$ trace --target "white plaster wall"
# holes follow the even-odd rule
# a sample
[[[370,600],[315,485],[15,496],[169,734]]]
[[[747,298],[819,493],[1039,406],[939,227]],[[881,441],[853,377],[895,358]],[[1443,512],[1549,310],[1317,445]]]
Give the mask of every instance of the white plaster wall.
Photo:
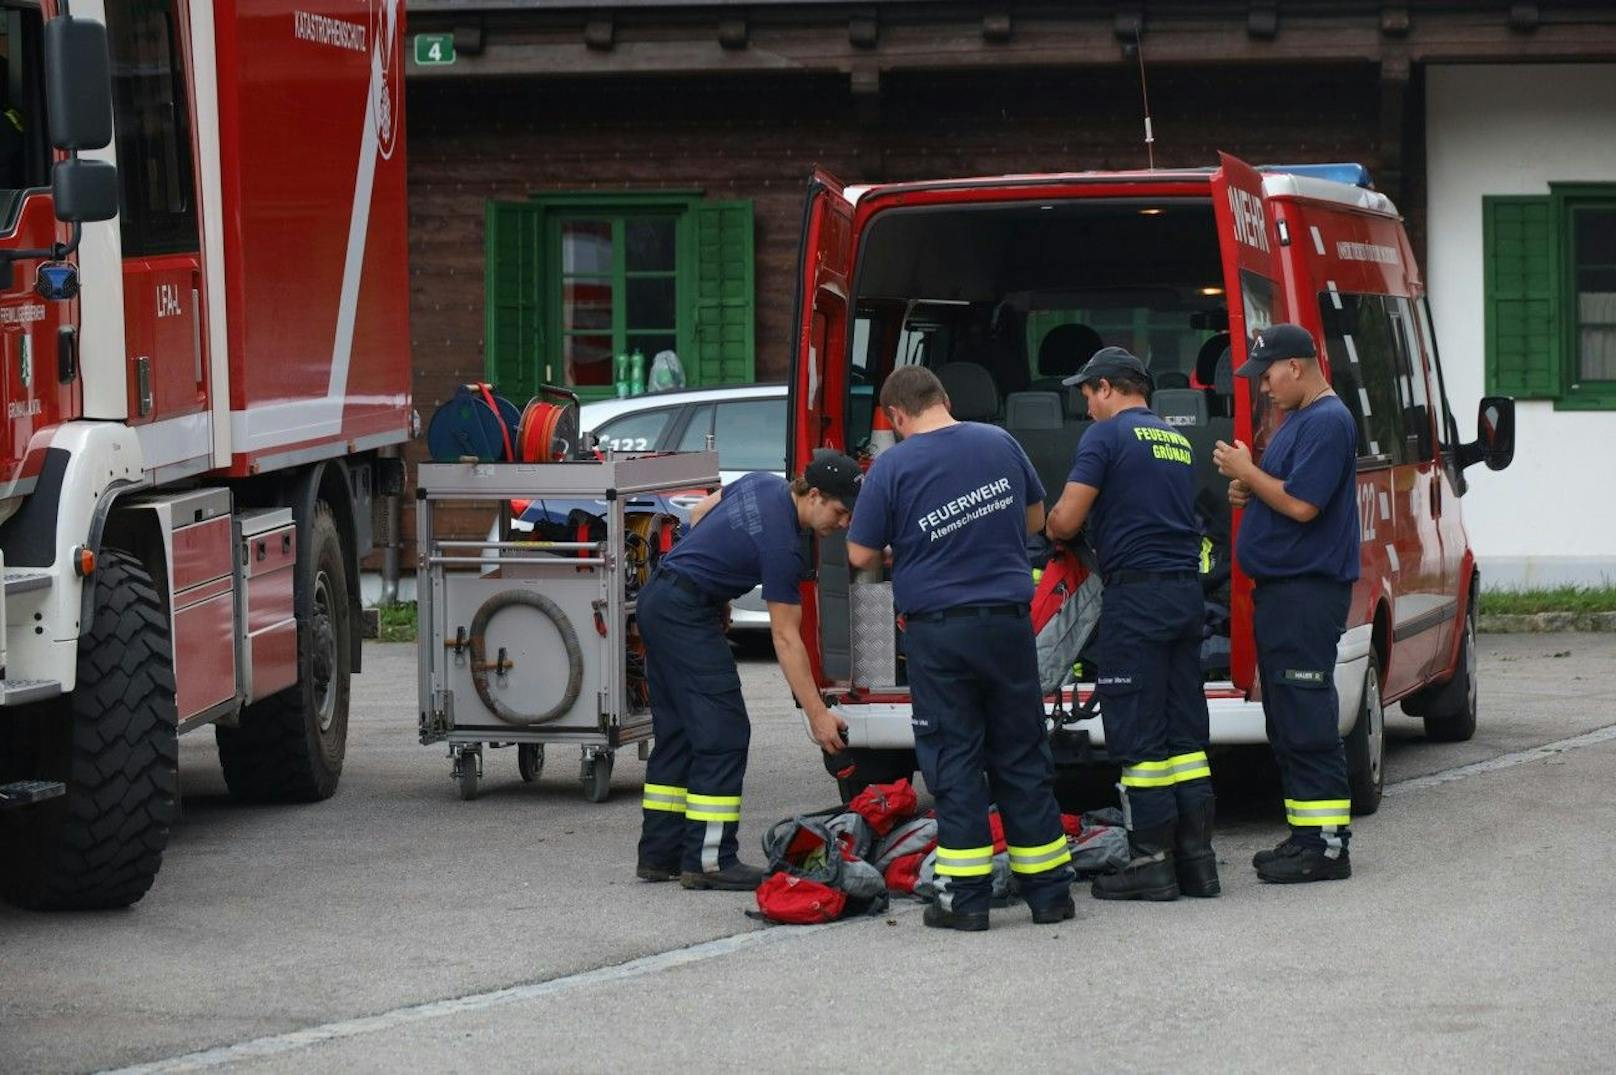
[[[1425,271],[1451,401],[1464,438],[1474,436],[1476,402],[1484,390],[1485,332],[1481,197],[1493,194],[1547,194],[1549,182],[1616,181],[1616,64],[1522,65],[1434,66],[1427,71],[1428,243]],[[1463,499],[1465,519],[1487,585],[1540,585],[1567,582],[1616,584],[1616,412],[1557,412],[1550,401],[1517,404],[1517,450],[1513,467],[1496,475],[1479,465],[1470,470],[1471,492]]]

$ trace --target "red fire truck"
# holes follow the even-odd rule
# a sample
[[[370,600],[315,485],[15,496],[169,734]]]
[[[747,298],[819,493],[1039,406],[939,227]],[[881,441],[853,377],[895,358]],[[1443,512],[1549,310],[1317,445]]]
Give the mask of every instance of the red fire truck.
[[[0,4],[0,319],[6,435],[0,447],[0,549],[4,565],[4,680],[0,687],[0,806],[0,881],[9,900],[39,908],[124,906],[152,884],[176,813],[176,734],[213,724],[228,788],[240,799],[311,801],[334,793],[344,760],[350,673],[360,671],[359,560],[372,548],[373,511],[402,484],[393,448],[411,436],[402,61],[402,0],[226,3],[177,0],[3,0]]]
[[[1394,702],[1423,719],[1430,739],[1469,739],[1476,720],[1475,620],[1479,575],[1460,516],[1465,468],[1479,461],[1499,470],[1513,458],[1513,402],[1489,397],[1479,403],[1479,440],[1462,443],[1449,405],[1422,279],[1396,208],[1355,164],[1257,169],[1226,155],[1216,169],[1016,176],[856,187],[816,174],[805,209],[789,446],[793,471],[820,445],[858,451],[871,437],[873,401],[886,374],[901,364],[934,368],[948,390],[955,418],[1000,423],[1023,445],[1053,499],[1091,422],[1081,395],[1061,382],[1101,345],[1122,343],[1147,360],[1155,378],[1154,409],[1192,442],[1200,468],[1207,565],[1215,548],[1226,563],[1240,517],[1227,511],[1226,483],[1210,464],[1215,441],[1241,439],[1259,453],[1278,421],[1252,383],[1232,377],[1252,336],[1271,323],[1297,321],[1315,333],[1335,389],[1359,422],[1358,494],[1362,566],[1335,672],[1357,813],[1373,813],[1381,798],[1384,705]],[[813,580],[805,585],[803,628],[822,691],[848,724],[862,779],[888,779],[914,771],[908,692],[890,667],[861,675],[860,646],[871,625],[853,621],[855,588],[841,537],[819,543]],[[1214,743],[1265,743],[1251,623],[1250,583],[1236,566],[1221,592],[1209,584],[1204,670]],[[1092,710],[1069,715],[1093,693],[1092,664],[1084,661],[1085,680],[1050,705],[1056,759],[1078,764],[1103,758],[1104,731]]]

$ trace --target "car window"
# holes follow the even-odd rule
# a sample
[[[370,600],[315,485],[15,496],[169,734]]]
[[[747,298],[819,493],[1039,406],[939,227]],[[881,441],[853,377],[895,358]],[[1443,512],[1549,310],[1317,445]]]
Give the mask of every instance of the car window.
[[[599,447],[620,451],[649,451],[655,449],[674,412],[671,407],[625,415],[607,422],[596,430]]]
[[[1398,394],[1401,369],[1400,342],[1384,296],[1351,294],[1326,291],[1319,298],[1333,389],[1356,418],[1359,429],[1358,455],[1361,467],[1404,463],[1407,455],[1403,432],[1403,408]]]
[[[714,407],[709,403],[692,409],[689,419],[675,447],[676,451],[704,451],[706,434],[712,432]]]
[[[714,427],[715,439],[722,469],[750,471],[760,470],[781,471],[785,470],[786,408],[784,399],[752,399],[718,404]]]

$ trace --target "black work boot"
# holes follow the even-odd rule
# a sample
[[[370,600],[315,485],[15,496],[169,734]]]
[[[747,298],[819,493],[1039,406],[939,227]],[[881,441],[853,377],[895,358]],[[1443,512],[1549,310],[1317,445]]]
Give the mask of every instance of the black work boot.
[[[1091,887],[1092,894],[1096,899],[1166,901],[1176,900],[1180,895],[1172,848],[1175,826],[1164,826],[1149,830],[1128,831],[1131,861],[1118,871],[1095,878]]]
[[[1181,801],[1175,836],[1174,862],[1179,889],[1183,895],[1206,898],[1219,896],[1221,890],[1212,840],[1214,825],[1214,800],[1209,797],[1187,810]]]
[[[1252,866],[1259,869],[1266,863],[1290,853],[1290,849],[1295,845],[1296,838],[1294,834],[1290,834],[1281,843],[1270,849],[1261,850],[1255,853],[1252,858]]]
[[[680,879],[681,871],[677,865],[661,865],[645,860],[640,860],[637,865],[636,874],[639,879],[649,882],[666,882]]]
[[[1044,908],[1036,908],[1032,910],[1032,921],[1037,924],[1053,924],[1075,918],[1076,914],[1075,902],[1068,896],[1062,901],[1052,906]]]
[[[738,861],[715,871],[683,871],[680,875],[680,882],[683,888],[696,890],[755,891],[765,878],[767,871]]]
[[[1304,883],[1318,881],[1348,879],[1351,875],[1350,855],[1343,846],[1334,857],[1328,855],[1325,847],[1288,841],[1274,850],[1271,857],[1257,866],[1258,877],[1265,882],[1280,884]]]
[[[926,907],[923,916],[923,922],[927,927],[968,931],[985,931],[989,929],[989,911],[963,912],[944,909],[940,904],[934,902]]]

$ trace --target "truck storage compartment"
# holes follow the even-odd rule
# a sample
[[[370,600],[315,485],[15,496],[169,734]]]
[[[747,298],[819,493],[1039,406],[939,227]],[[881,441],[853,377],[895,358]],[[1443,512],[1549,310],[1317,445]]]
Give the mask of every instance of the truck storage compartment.
[[[854,316],[849,338],[845,441],[854,451],[872,455],[873,407],[886,374],[899,365],[921,364],[936,372],[948,391],[955,418],[1000,424],[1023,446],[1045,486],[1050,506],[1059,496],[1079,444],[1092,423],[1081,392],[1061,383],[1102,346],[1124,346],[1146,362],[1156,382],[1152,408],[1192,442],[1196,460],[1208,610],[1204,671],[1211,681],[1228,678],[1228,556],[1230,518],[1224,481],[1211,464],[1213,444],[1234,438],[1234,389],[1221,255],[1211,200],[1203,196],[1153,199],[1090,199],[898,208],[875,215],[863,233],[854,262]],[[867,620],[880,601],[850,577],[839,542],[819,542],[820,641],[826,675],[869,690],[879,686],[865,668],[885,670],[886,650],[874,661],[861,658],[880,639]],[[900,638],[896,678],[902,683]]]
[[[242,690],[246,702],[261,699],[297,684],[298,678],[294,583],[297,552],[296,533],[290,508],[275,508],[242,512],[236,519],[238,559],[242,589],[242,609],[240,619],[240,649],[243,655]]]

